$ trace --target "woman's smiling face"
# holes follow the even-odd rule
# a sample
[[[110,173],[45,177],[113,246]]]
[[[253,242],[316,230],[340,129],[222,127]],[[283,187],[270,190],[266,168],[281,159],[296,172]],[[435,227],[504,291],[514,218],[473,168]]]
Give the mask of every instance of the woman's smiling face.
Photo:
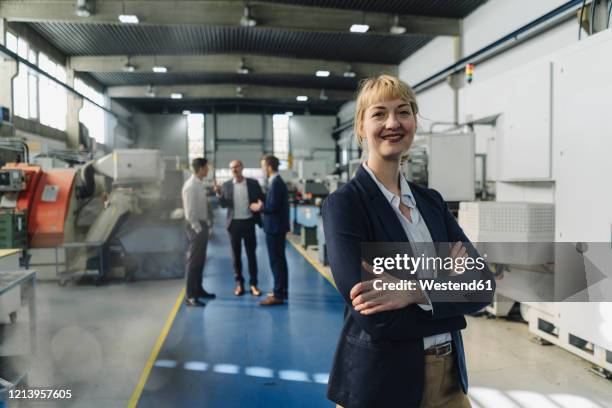
[[[376,102],[364,111],[362,134],[367,141],[369,154],[375,154],[385,160],[398,160],[410,147],[414,138],[416,127],[416,119],[410,103],[402,99],[396,99],[392,100]]]

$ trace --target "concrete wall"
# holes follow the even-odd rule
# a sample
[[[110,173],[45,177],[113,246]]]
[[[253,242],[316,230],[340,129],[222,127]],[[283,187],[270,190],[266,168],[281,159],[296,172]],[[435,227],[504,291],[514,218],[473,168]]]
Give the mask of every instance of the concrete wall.
[[[134,117],[134,123],[136,127],[136,147],[141,148],[159,149],[166,155],[178,155],[183,161],[187,162],[187,119],[185,115],[179,114],[136,114]]]

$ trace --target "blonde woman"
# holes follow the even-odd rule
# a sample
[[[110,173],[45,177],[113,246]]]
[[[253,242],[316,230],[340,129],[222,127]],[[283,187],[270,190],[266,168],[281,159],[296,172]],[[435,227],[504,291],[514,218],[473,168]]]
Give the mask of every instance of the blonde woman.
[[[452,257],[478,256],[437,191],[419,187],[407,181],[400,171],[400,160],[408,152],[416,132],[418,107],[414,93],[409,86],[392,76],[384,75],[363,81],[356,103],[355,134],[367,152],[367,159],[358,170],[354,178],[326,199],[323,210],[324,229],[332,273],[337,286],[347,305],[344,324],[337,348],[328,387],[328,398],[345,408],[404,407],[410,408],[429,407],[463,408],[471,406],[467,394],[467,372],[460,330],[466,327],[464,314],[478,311],[489,303],[494,291],[493,275],[486,267],[476,275],[489,283],[491,290],[462,297],[463,301],[431,301],[441,297],[416,291],[388,294],[362,282],[361,244],[367,242],[454,243],[448,251]]]

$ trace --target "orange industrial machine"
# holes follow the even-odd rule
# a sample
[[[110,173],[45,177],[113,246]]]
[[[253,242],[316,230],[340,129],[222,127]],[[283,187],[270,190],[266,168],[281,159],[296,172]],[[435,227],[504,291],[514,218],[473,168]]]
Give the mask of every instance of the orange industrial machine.
[[[42,247],[52,247],[60,245],[64,242],[71,239],[74,233],[74,228],[71,215],[70,207],[75,204],[74,191],[74,185],[77,172],[76,169],[52,169],[43,171],[40,166],[23,163],[9,163],[2,169],[20,169],[26,174],[26,189],[20,192],[17,201],[17,211],[28,211],[28,246],[33,248]]]

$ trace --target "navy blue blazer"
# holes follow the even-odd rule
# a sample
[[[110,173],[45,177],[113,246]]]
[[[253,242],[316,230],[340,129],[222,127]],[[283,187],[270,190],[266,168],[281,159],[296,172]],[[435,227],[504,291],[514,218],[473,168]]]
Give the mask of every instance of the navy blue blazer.
[[[322,209],[325,237],[332,274],[338,289],[346,303],[343,327],[337,347],[328,385],[328,398],[346,408],[399,407],[413,408],[420,406],[424,387],[424,358],[423,337],[450,332],[454,342],[461,387],[466,394],[468,385],[464,351],[460,330],[466,327],[464,315],[478,311],[490,303],[494,293],[479,293],[469,302],[438,302],[436,293],[429,293],[434,312],[426,312],[415,304],[396,310],[365,316],[354,310],[349,294],[352,287],[361,281],[361,242],[408,242],[407,237],[393,209],[369,174],[360,166],[354,178],[327,198]],[[416,204],[429,230],[434,242],[470,242],[436,190],[422,188],[410,183]],[[477,272],[480,278],[490,281],[495,289],[494,278],[489,269]],[[471,257],[479,256],[470,244],[464,244]]]
[[[261,211],[263,214],[263,226],[265,234],[286,234],[289,230],[289,214],[288,191],[287,187],[280,175],[274,177],[270,185],[266,194],[264,204]]]
[[[230,228],[229,227],[233,218],[233,179],[230,179],[223,184],[221,190],[221,194],[219,197],[219,203],[222,208],[228,208],[226,222],[226,228]],[[257,180],[249,178],[245,178],[247,185],[247,191],[249,204],[256,203],[259,199],[263,199],[263,193],[261,187],[257,181]],[[261,214],[258,212],[252,214],[255,223],[260,226],[262,225]]]

